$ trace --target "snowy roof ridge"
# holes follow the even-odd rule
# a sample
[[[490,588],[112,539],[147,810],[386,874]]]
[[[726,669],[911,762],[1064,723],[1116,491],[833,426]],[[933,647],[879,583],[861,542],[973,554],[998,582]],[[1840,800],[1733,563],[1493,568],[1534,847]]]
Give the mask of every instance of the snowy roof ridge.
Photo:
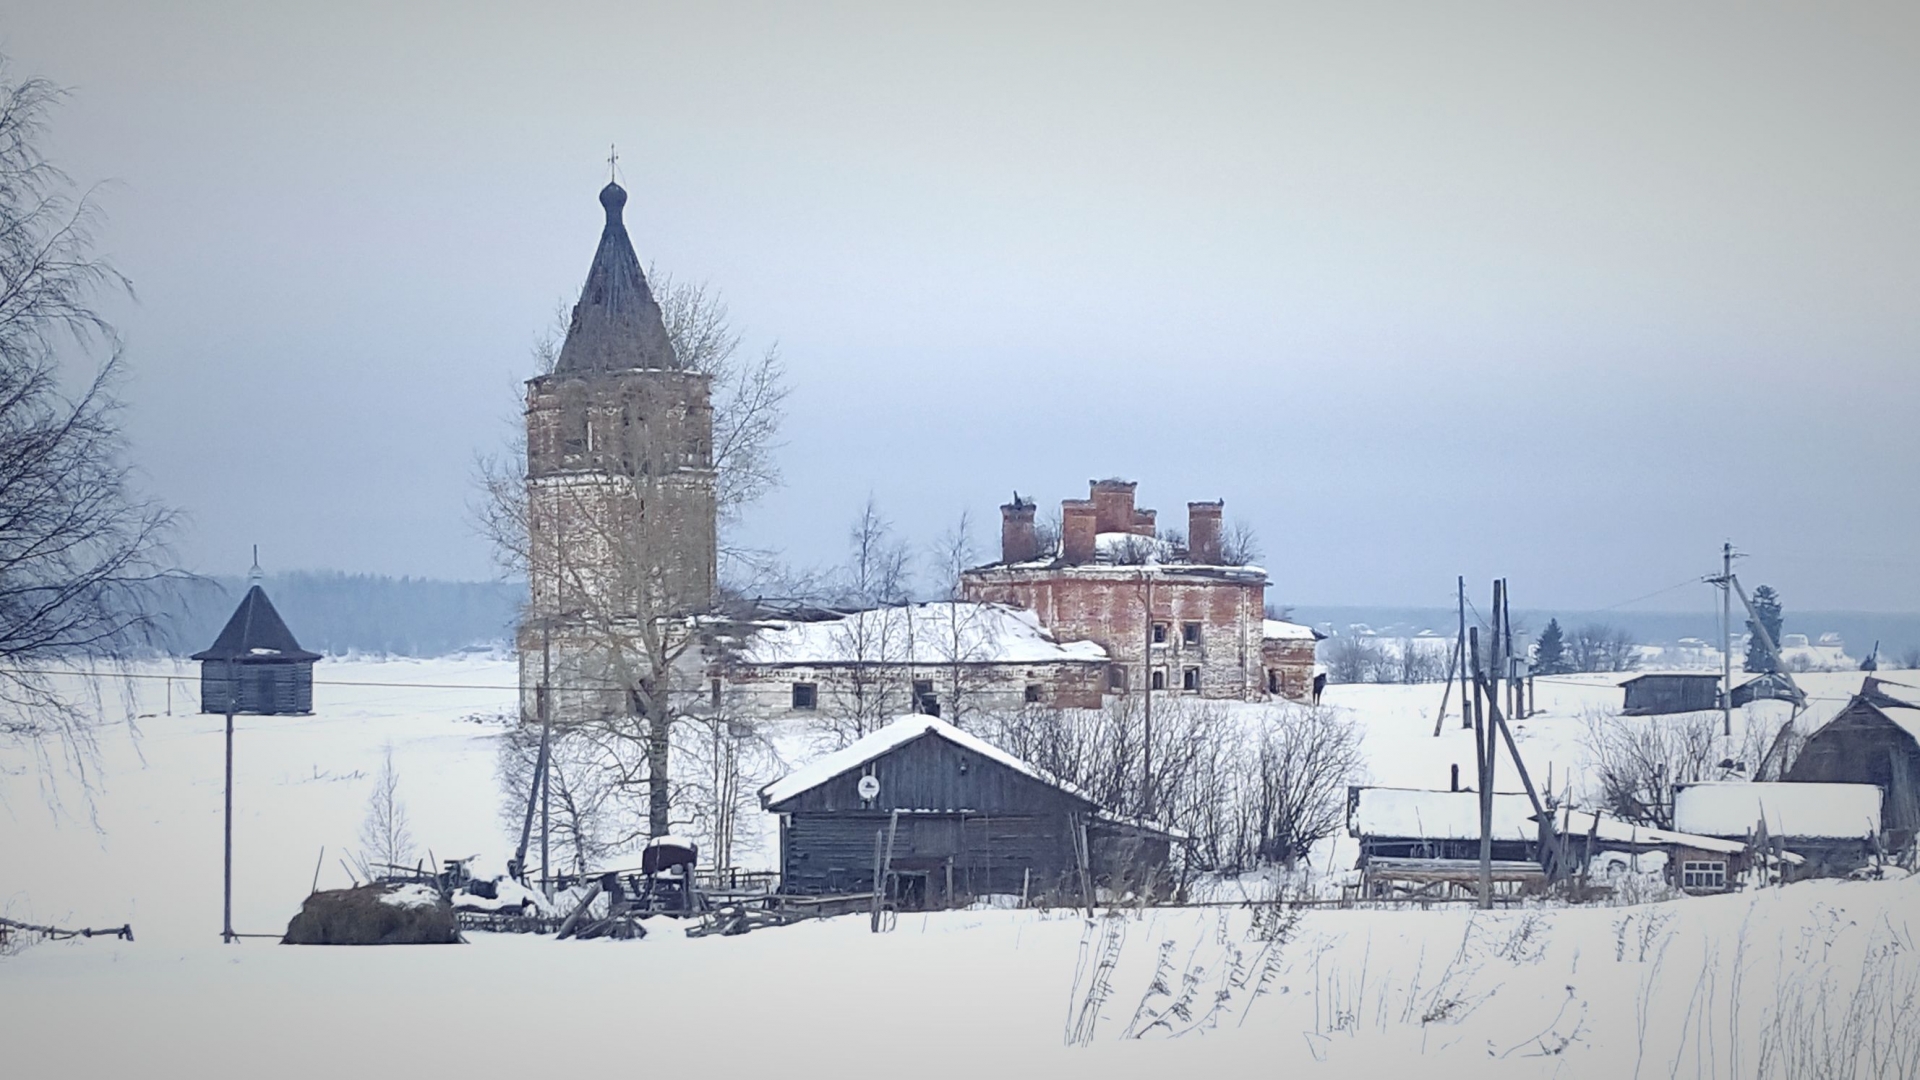
[[[1060,780],[999,748],[939,718],[920,714],[911,714],[900,717],[843,748],[821,756],[762,788],[759,792],[763,808],[787,801],[925,735],[932,734],[996,762],[1039,782],[1058,789],[1097,807],[1097,803],[1070,783]]]
[[[1880,830],[1882,790],[1873,784],[1737,781],[1707,781],[1675,787],[1673,802],[1675,830],[1707,836],[1746,837],[1763,819],[1771,836],[1828,839],[1852,839],[1870,836]]]
[[[1575,837],[1591,834],[1602,840],[1652,845],[1674,844],[1730,854],[1745,851],[1746,842],[1641,825],[1594,811],[1579,810],[1563,807],[1546,813],[1560,834]]]
[[[1003,604],[962,601],[937,601],[875,608],[824,620],[768,620],[749,632],[736,657],[740,663],[765,665],[922,664],[1106,662],[1106,649],[1091,641],[1059,642],[1030,611]]]
[[[1386,838],[1467,839],[1480,836],[1479,799],[1477,792],[1365,786],[1357,788],[1348,821],[1350,835]],[[1538,835],[1532,800],[1524,793],[1495,792],[1493,796],[1493,834],[1499,840],[1535,840]]]
[[[1321,634],[1309,626],[1285,620],[1273,619],[1264,619],[1263,624],[1263,640],[1318,640],[1322,638]]]

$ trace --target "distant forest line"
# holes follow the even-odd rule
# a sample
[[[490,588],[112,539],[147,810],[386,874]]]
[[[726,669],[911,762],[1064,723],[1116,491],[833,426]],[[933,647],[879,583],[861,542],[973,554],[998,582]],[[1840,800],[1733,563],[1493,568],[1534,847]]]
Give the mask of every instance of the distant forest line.
[[[262,584],[303,647],[331,654],[361,653],[421,657],[510,646],[525,586],[518,582],[467,582],[336,572],[293,572],[268,575]],[[158,605],[162,616],[156,646],[173,655],[188,655],[211,644],[248,586],[244,577],[201,578],[169,589]],[[1552,616],[1568,627],[1600,623],[1624,629],[1642,644],[1667,645],[1689,636],[1717,643],[1719,632],[1715,615],[1708,612],[1650,612],[1515,609],[1516,626],[1536,633]],[[1920,644],[1920,615],[1785,609],[1784,633],[1841,634],[1850,655],[1862,658],[1878,639],[1885,657]],[[1301,605],[1288,609],[1294,621],[1343,631],[1358,623],[1386,636],[1411,636],[1426,628],[1450,638],[1456,617],[1451,608]],[[1744,620],[1736,616],[1736,633],[1744,628]]]
[[[261,585],[303,648],[338,656],[351,652],[416,657],[439,656],[470,650],[483,650],[510,644],[526,586],[517,582],[465,582],[334,572],[292,572],[267,575]],[[248,588],[245,577],[211,577],[170,586],[158,602],[160,617],[155,645],[169,654],[187,656],[210,645]]]

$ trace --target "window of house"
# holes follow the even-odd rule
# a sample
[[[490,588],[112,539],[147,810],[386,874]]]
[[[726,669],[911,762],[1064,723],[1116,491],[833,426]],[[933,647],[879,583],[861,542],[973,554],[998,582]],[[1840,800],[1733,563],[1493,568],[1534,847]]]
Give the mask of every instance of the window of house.
[[[939,707],[932,680],[915,679],[912,684],[914,709],[918,712],[935,716],[939,715]]]
[[[1153,690],[1165,690],[1165,671],[1161,669],[1154,669],[1151,673],[1150,685]]]
[[[1108,687],[1111,692],[1125,692],[1128,687],[1128,677],[1127,670],[1123,665],[1114,664],[1109,666],[1108,673]]]
[[[1170,631],[1169,624],[1162,622],[1154,622],[1151,626],[1151,642],[1157,645],[1167,643]]]
[[[1182,679],[1182,690],[1188,692],[1197,692],[1200,688],[1200,669],[1196,667],[1188,667],[1183,670]]]
[[[1042,702],[1042,684],[1035,682],[1026,683],[1024,694],[1024,701],[1029,704],[1037,704]]]
[[[817,684],[809,682],[794,682],[792,686],[792,708],[798,710],[815,710],[817,702]]]
[[[1722,861],[1685,861],[1682,865],[1682,886],[1686,889],[1723,890],[1726,886],[1726,863]]]
[[[1195,646],[1201,644],[1201,622],[1184,622],[1182,626],[1182,637],[1184,645]]]
[[[1272,694],[1278,694],[1282,692],[1281,687],[1281,677],[1278,669],[1268,669],[1267,674],[1268,692]]]

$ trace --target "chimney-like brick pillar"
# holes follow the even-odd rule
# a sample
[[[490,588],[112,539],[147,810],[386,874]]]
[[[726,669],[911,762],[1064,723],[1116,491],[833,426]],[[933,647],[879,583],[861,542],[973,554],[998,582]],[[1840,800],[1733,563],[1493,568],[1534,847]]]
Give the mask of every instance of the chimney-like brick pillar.
[[[1021,497],[1016,493],[1011,503],[1002,505],[1002,561],[1006,563],[1019,563],[1033,560],[1040,555],[1035,522],[1036,503]]]
[[[1094,560],[1098,530],[1096,505],[1093,500],[1068,499],[1062,501],[1061,555],[1064,561],[1070,564],[1090,563]]]
[[[1091,502],[1096,512],[1096,533],[1128,533],[1133,530],[1136,482],[1115,479],[1090,481]]]
[[[1224,504],[1223,500],[1189,502],[1188,548],[1190,561],[1197,564],[1217,564],[1221,562],[1222,519]]]
[[[1133,514],[1132,527],[1130,531],[1136,535],[1150,538],[1156,536],[1156,511],[1151,509],[1136,509]]]

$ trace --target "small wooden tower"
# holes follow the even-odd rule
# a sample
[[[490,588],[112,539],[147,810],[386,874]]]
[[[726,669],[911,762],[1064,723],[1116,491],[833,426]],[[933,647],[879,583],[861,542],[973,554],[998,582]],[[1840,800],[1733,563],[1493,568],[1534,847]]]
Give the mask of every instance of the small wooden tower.
[[[312,713],[312,670],[320,655],[301,648],[259,584],[257,568],[252,585],[212,646],[190,658],[201,662],[201,712],[276,715],[303,715]]]

